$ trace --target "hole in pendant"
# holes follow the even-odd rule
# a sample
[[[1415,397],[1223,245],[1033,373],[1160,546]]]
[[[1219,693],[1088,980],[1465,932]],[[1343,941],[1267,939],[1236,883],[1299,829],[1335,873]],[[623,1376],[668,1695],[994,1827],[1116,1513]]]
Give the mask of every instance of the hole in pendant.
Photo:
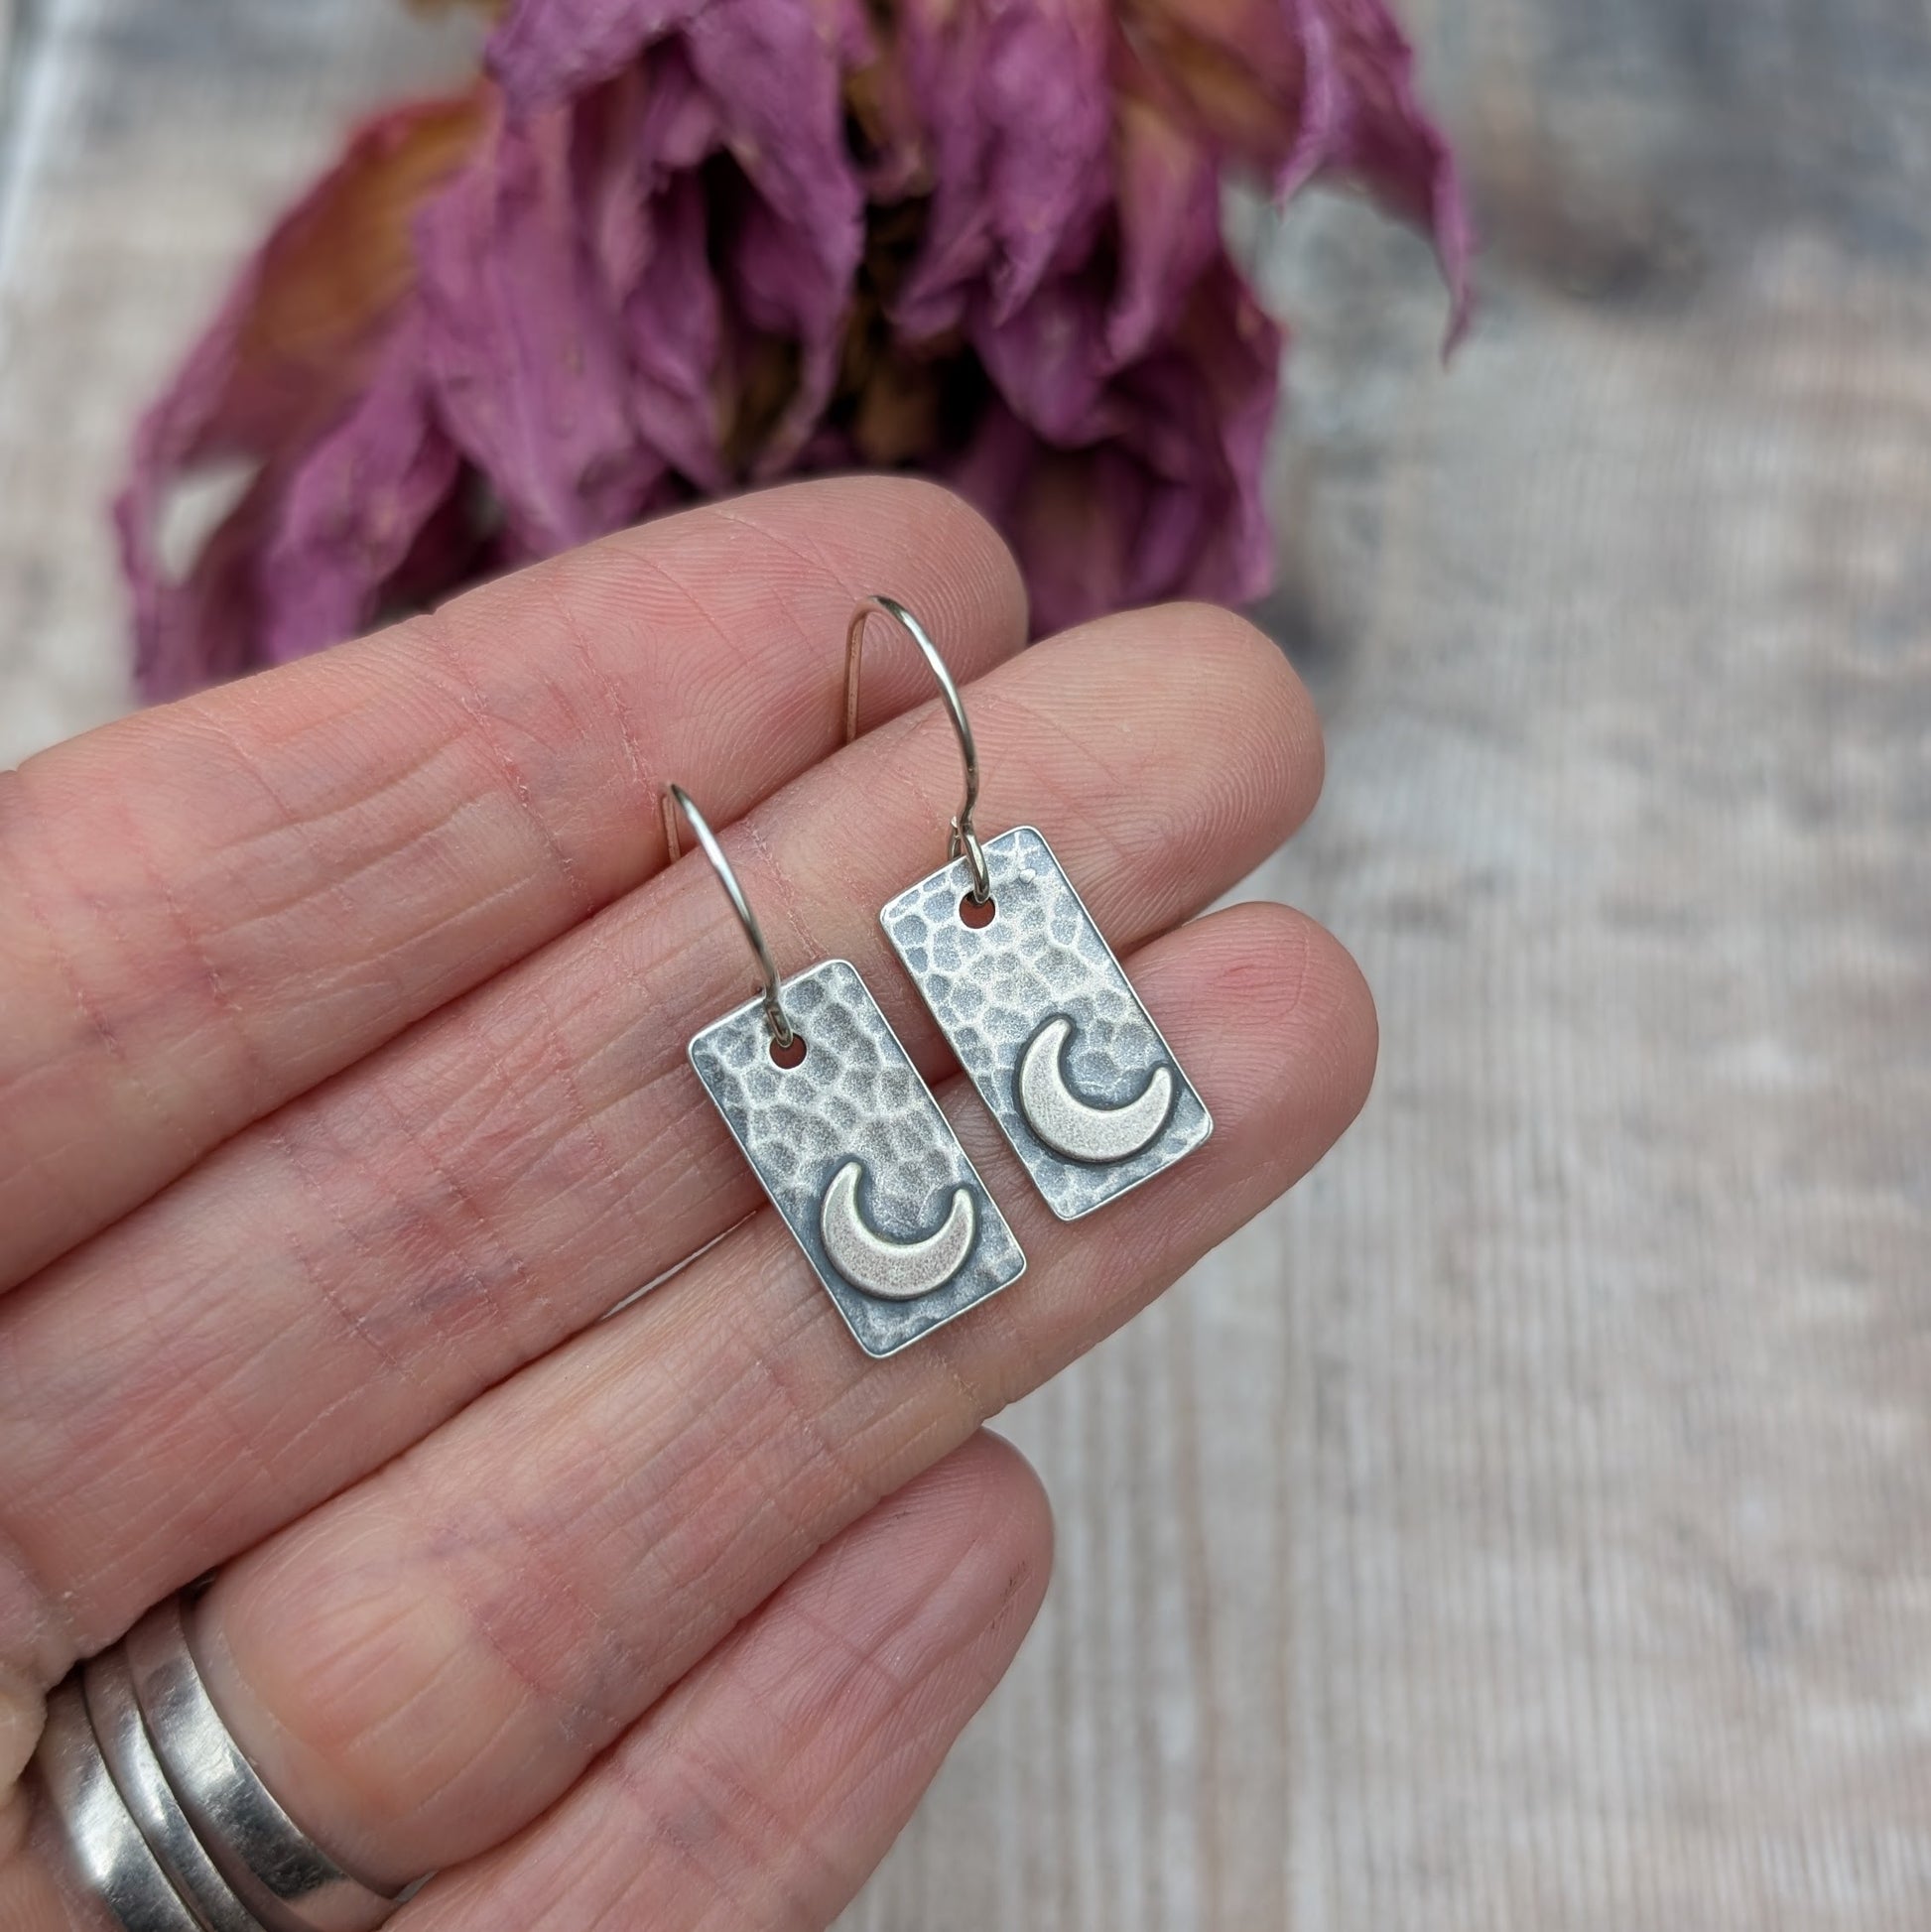
[[[959,915],[963,924],[971,929],[980,930],[991,924],[997,912],[996,903],[989,895],[984,901],[975,900],[968,890],[962,898],[959,905]]]
[[[794,1031],[790,1045],[782,1045],[774,1038],[770,1041],[768,1049],[772,1062],[782,1069],[791,1070],[802,1064],[807,1056],[807,1045],[803,1035]]]

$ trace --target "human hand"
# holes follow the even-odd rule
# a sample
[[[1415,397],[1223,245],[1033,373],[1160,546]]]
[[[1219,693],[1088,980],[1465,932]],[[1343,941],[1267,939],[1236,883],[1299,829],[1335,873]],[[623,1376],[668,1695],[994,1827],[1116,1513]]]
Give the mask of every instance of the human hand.
[[[389,1888],[436,1869],[393,1927],[824,1927],[882,1856],[960,1730],[1008,1664],[1045,1589],[1051,1528],[1031,1472],[978,1425],[1116,1327],[1313,1164],[1361,1104],[1375,1056],[1371,1002],[1340,945],[1285,908],[1246,904],[1183,926],[1294,831],[1320,786],[1319,727],[1281,654],[1238,618],[1195,605],[1119,616],[1026,651],[1018,578],[987,528],[949,496],[910,481],[854,479],[789,488],[669,519],[530,570],[385,634],[74,739],[0,781],[0,1932],[103,1923],[70,1884],[27,1769],[50,1688],[173,1590],[220,1565],[193,1614],[203,1675],[232,1734],[298,1822],[350,1868]],[[857,595],[878,587],[924,615],[965,690],[985,772],[980,825],[1042,827],[1214,1113],[1216,1134],[1181,1166],[1084,1222],[1055,1222],[957,1072],[875,922],[880,904],[939,863],[958,763],[924,668],[909,649],[878,649],[866,670],[866,735],[839,748],[842,630]],[[688,1037],[753,991],[746,954],[700,857],[668,867],[658,801],[667,778],[688,782],[721,830],[785,972],[832,956],[854,961],[941,1099],[1031,1259],[1014,1288],[888,1361],[858,1352],[690,1072]],[[688,1262],[638,1303],[599,1323],[625,1295]]]

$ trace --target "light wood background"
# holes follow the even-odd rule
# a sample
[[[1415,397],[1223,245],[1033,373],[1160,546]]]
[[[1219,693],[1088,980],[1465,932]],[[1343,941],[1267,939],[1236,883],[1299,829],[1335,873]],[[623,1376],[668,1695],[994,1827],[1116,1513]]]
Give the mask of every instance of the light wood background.
[[[1035,1638],[848,1923],[853,1932],[1383,1932],[1391,1927],[1704,1932],[1931,1926],[1931,10],[1916,0],[1407,0],[1437,102],[1468,158],[1485,241],[1480,328],[1447,374],[1434,355],[1442,311],[1420,246],[1345,202],[1310,202],[1255,248],[1299,335],[1278,474],[1285,585],[1265,613],[1304,666],[1330,721],[1331,785],[1311,831],[1252,883],[1310,908],[1354,947],[1378,992],[1385,1036],[1377,1095],[1338,1154],[1151,1314],[1010,1419],[1058,1501],[1060,1572]],[[32,0],[11,48],[0,189],[0,762],[120,706],[123,623],[99,514],[133,417],[246,240],[361,107],[460,62],[447,36],[369,0]]]

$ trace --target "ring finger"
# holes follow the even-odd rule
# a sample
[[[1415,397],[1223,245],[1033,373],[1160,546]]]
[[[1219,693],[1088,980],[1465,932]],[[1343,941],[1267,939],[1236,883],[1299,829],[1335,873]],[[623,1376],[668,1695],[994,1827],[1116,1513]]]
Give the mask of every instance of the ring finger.
[[[393,1931],[644,1922],[657,1932],[824,1926],[888,1847],[961,1729],[1008,1666],[1039,1605],[1051,1560],[1051,1522],[1037,1479],[1014,1450],[982,1433],[854,1524],[802,1569],[624,1739],[551,1815],[491,1856],[448,1873],[408,1904]],[[28,1859],[0,1838],[0,1928],[13,1932],[96,1923],[55,1817],[45,1814]],[[202,1868],[196,1892],[223,1923],[219,1885]],[[340,1895],[305,1922],[342,1922]]]

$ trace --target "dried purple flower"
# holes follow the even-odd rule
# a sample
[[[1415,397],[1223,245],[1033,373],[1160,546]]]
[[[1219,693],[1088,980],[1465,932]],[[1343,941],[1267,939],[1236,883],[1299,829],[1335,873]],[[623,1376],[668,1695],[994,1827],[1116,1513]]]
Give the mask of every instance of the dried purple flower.
[[[1271,558],[1260,485],[1282,343],[1222,246],[1218,206],[1223,174],[1241,169],[1289,192],[1316,175],[1347,175],[1433,233],[1462,324],[1468,236],[1450,157],[1412,94],[1410,54],[1378,0],[904,0],[867,15],[855,0],[511,0],[489,44],[489,77],[459,99],[401,109],[373,123],[272,235],[141,432],[118,517],[135,600],[140,684],[157,696],[314,648],[486,572],[581,541],[665,505],[762,480],[860,463],[915,467],[951,480],[1006,530],[1027,573],[1041,628],[1174,593],[1241,600],[1264,587]],[[177,484],[223,459],[249,466],[240,499],[183,574],[164,569],[159,532]]]

